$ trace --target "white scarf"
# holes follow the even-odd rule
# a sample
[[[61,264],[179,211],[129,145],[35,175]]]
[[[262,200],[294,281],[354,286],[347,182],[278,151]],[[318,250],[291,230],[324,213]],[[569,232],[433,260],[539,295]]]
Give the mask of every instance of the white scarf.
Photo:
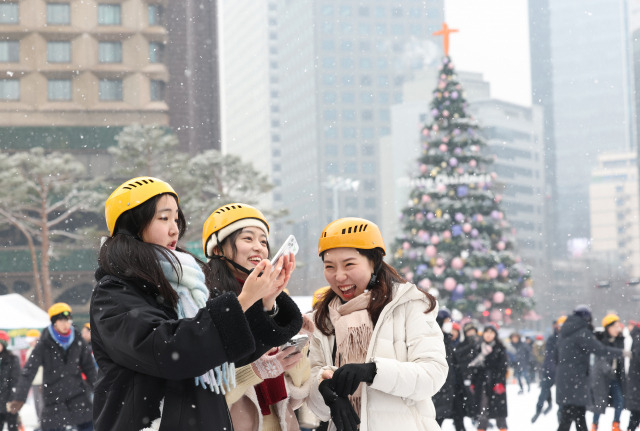
[[[178,261],[182,268],[181,275],[177,274],[170,263],[160,254],[159,262],[166,278],[178,294],[177,314],[180,319],[195,317],[199,310],[205,307],[209,296],[209,291],[205,283],[204,273],[194,258],[189,254],[176,251],[172,251],[178,262],[174,262],[179,271]],[[236,386],[235,375],[235,364],[226,362],[195,379],[196,386],[201,386],[206,389],[208,385],[211,390],[225,395],[225,386],[227,391]]]

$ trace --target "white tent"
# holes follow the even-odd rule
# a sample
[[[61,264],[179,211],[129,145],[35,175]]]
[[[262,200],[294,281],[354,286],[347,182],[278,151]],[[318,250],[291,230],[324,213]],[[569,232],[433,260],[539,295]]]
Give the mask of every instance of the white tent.
[[[14,293],[0,296],[0,329],[6,330],[17,329],[42,329],[50,324],[48,313],[43,310],[22,296]]]

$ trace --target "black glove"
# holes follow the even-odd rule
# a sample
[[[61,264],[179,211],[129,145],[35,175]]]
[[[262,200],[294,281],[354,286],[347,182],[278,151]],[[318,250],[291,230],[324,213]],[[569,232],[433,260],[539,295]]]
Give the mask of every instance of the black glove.
[[[323,398],[326,405],[330,408],[332,420],[338,431],[356,431],[360,420],[349,400],[345,397],[341,397],[336,394],[332,386],[333,382],[329,378],[321,382],[319,386],[319,391]]]
[[[346,364],[336,370],[332,377],[337,395],[340,396],[345,397],[354,393],[361,382],[372,383],[377,371],[375,363],[371,362],[372,363],[356,364]]]

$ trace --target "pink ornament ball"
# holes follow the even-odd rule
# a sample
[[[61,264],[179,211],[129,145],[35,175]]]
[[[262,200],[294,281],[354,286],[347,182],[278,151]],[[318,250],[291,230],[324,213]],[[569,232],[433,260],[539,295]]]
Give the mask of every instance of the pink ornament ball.
[[[521,296],[527,298],[533,297],[534,293],[533,288],[529,287],[524,287],[521,292]]]
[[[480,223],[481,223],[485,220],[484,219],[482,214],[477,214],[476,217],[476,221]]]
[[[459,270],[463,268],[464,264],[463,260],[459,257],[456,257],[451,260],[451,268],[455,270]]]
[[[436,235],[432,235],[430,239],[430,242],[435,245],[439,244],[440,240],[440,238]]]
[[[451,233],[451,232],[447,230],[448,231],[444,231],[442,235],[443,237],[443,239],[447,240],[451,239],[452,234]]]
[[[490,319],[493,321],[501,321],[502,319],[502,313],[500,310],[496,309],[495,309],[491,311],[490,315]]]
[[[444,143],[439,146],[439,150],[442,152],[446,152],[448,150],[448,146]]]
[[[431,281],[427,278],[420,280],[417,287],[421,290],[425,292],[427,292],[431,287]]]
[[[505,296],[503,292],[498,292],[500,291],[496,292],[495,292],[493,296],[493,302],[497,304],[504,302]]]
[[[433,272],[436,277],[438,277],[444,272],[445,268],[442,266],[437,266],[433,268]]]
[[[421,174],[426,174],[428,170],[428,166],[425,164],[421,164],[419,168]]]
[[[436,261],[436,266],[443,267],[444,267],[444,263],[445,263],[443,258],[441,257],[439,257]]]
[[[505,249],[506,245],[504,241],[500,241],[496,244],[496,248],[500,251],[503,251]]]
[[[473,159],[469,161],[469,166],[472,167],[476,167],[477,165],[477,161],[474,159]]]
[[[423,195],[421,199],[423,203],[427,203],[431,201],[431,200],[430,196],[425,194],[426,195]]]
[[[425,253],[427,257],[432,258],[436,256],[437,252],[437,248],[433,245],[430,245],[425,248]]]
[[[444,193],[446,190],[446,185],[444,184],[438,184],[436,188],[436,191],[439,193]]]
[[[456,285],[456,281],[455,279],[451,277],[447,277],[444,281],[444,288],[448,291],[452,291],[455,289]]]
[[[471,232],[472,228],[472,225],[469,223],[464,223],[462,227],[463,232],[467,233]]]
[[[481,278],[482,276],[482,271],[479,269],[474,269],[472,273],[473,277],[477,279]]]
[[[421,212],[416,214],[415,219],[419,222],[423,221],[425,217],[423,213]]]
[[[494,197],[494,201],[497,203],[500,203],[501,202],[503,197],[501,196],[503,195],[497,195]]]
[[[407,280],[407,281],[411,282],[413,281],[414,273],[412,272],[407,272],[406,274],[405,272],[405,277]]]
[[[402,246],[404,250],[407,250],[411,248],[409,247],[411,247],[409,242],[405,241],[406,242],[403,242]]]
[[[507,269],[503,269],[505,270],[502,270],[500,274],[502,276],[500,277],[507,278],[509,275],[509,271]]]
[[[493,279],[497,278],[498,274],[498,270],[496,268],[492,267],[487,272],[487,276],[488,274],[489,278]]]

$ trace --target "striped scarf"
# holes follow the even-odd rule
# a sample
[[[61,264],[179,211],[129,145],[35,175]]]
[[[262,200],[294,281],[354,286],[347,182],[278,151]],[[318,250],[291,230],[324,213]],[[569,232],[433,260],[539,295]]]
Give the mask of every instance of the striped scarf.
[[[167,279],[178,294],[177,314],[180,319],[195,317],[201,308],[204,308],[209,297],[209,291],[205,283],[204,273],[194,258],[189,254],[176,251],[172,251],[179,265],[182,269],[178,275],[168,260],[160,253],[159,262]],[[235,375],[235,364],[226,362],[195,378],[195,384],[219,393],[226,394],[225,387],[229,390],[236,386]]]

